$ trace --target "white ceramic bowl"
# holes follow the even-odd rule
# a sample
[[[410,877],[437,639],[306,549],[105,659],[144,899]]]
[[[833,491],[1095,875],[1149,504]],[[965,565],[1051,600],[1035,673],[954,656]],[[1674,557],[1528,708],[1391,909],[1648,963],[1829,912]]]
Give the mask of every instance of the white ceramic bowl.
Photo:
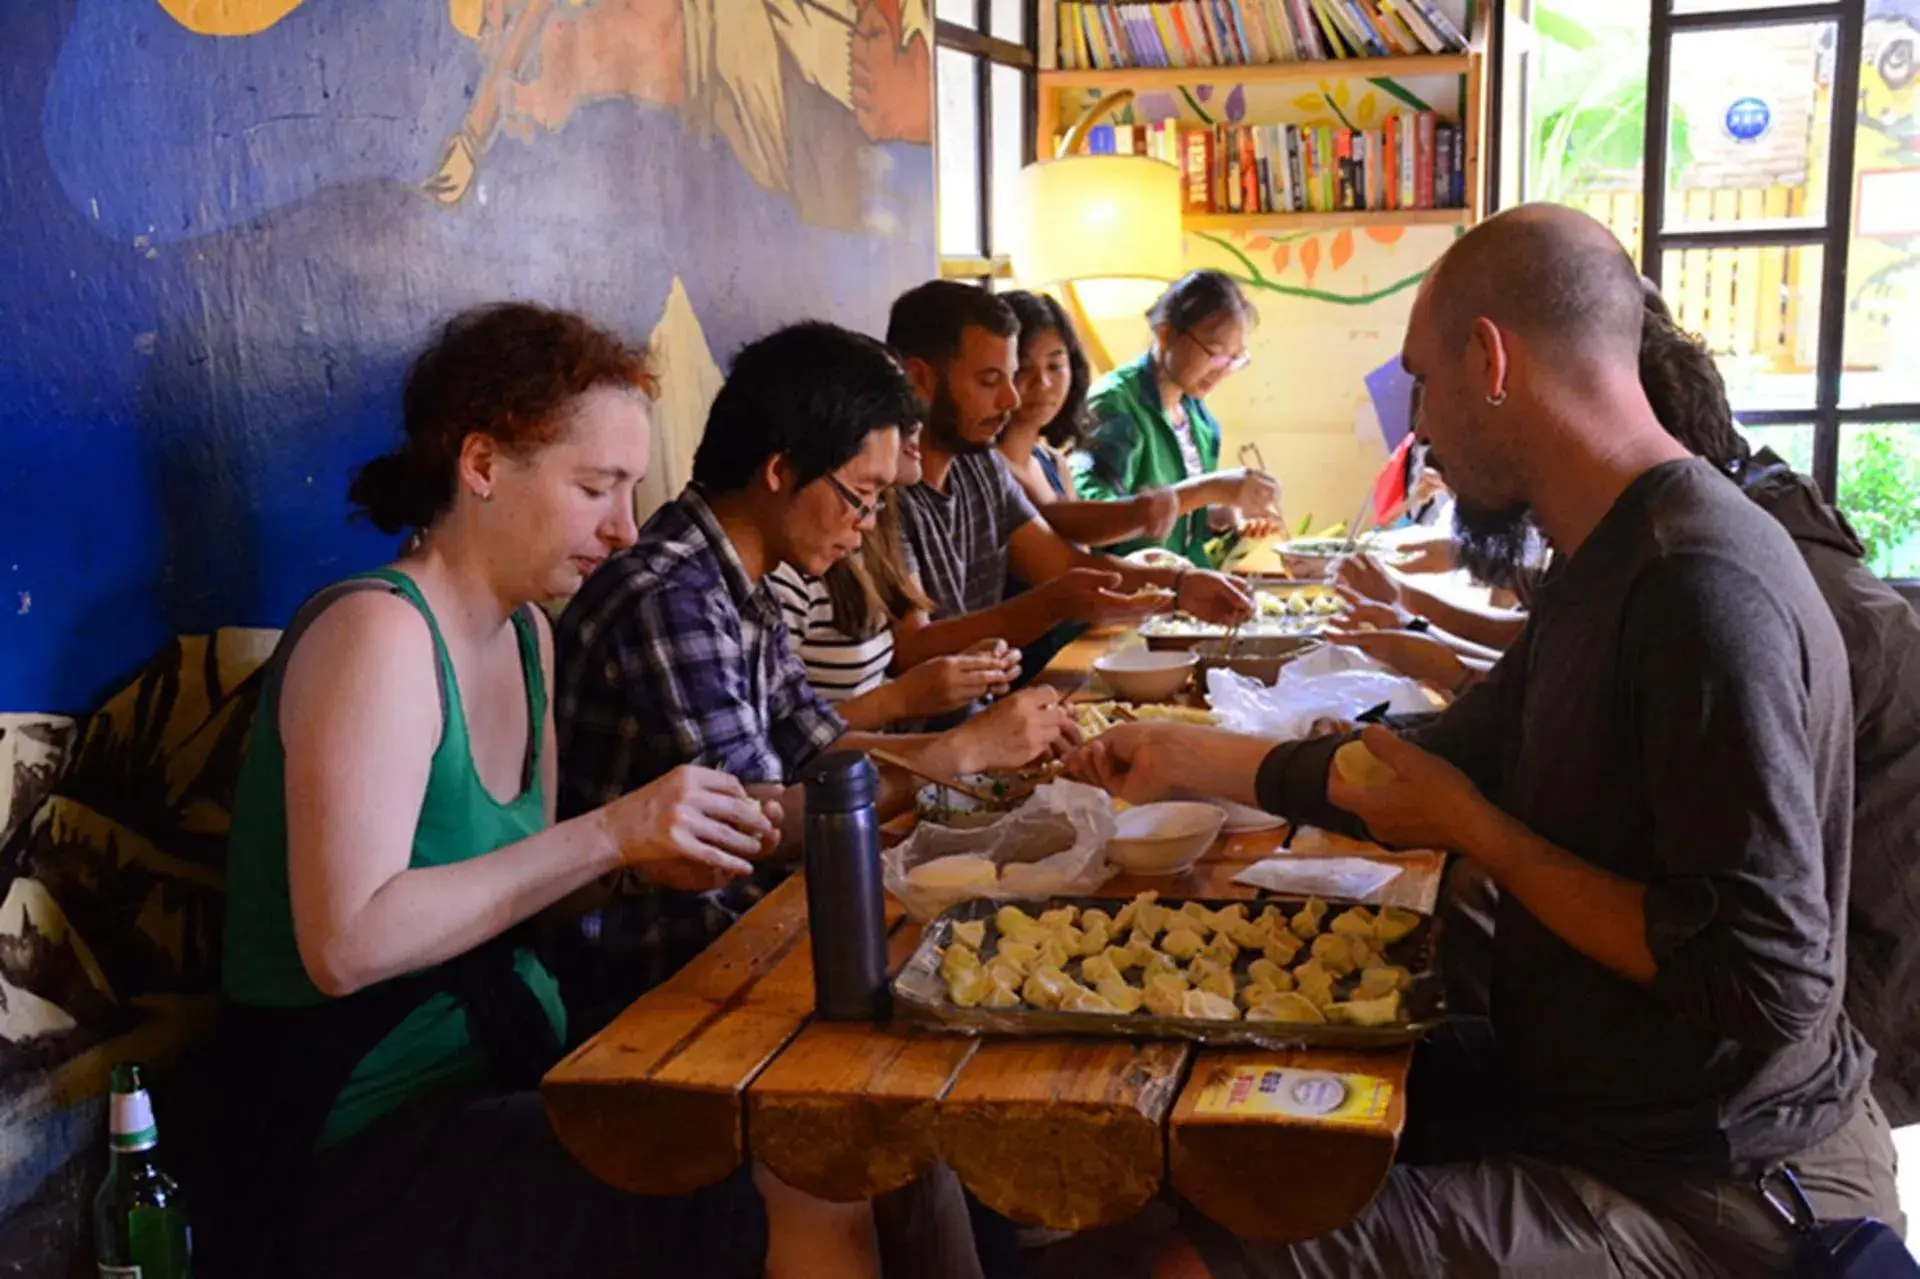
[[[1214,804],[1194,802],[1164,802],[1129,808],[1116,816],[1116,833],[1107,846],[1108,860],[1128,873],[1146,876],[1166,876],[1178,874],[1191,868],[1218,837],[1227,815]]]
[[[1139,703],[1163,701],[1177,694],[1188,682],[1199,659],[1190,651],[1169,650],[1131,649],[1105,655],[1095,660],[1092,668],[1120,700]]]

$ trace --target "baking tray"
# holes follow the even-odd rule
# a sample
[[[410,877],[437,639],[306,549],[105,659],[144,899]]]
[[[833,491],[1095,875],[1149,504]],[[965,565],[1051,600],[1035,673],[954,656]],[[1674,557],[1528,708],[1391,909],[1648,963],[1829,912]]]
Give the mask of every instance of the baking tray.
[[[1442,983],[1435,961],[1436,924],[1427,914],[1411,934],[1386,949],[1388,959],[1410,969],[1413,986],[1402,995],[1407,1020],[1390,1026],[1230,1021],[1162,1017],[1144,1013],[1111,1015],[1032,1009],[961,1008],[951,1002],[939,973],[939,950],[947,946],[954,925],[979,919],[988,921],[989,939],[980,956],[987,961],[997,950],[999,939],[991,921],[1002,905],[1016,905],[1030,915],[1065,905],[1117,912],[1129,899],[1091,896],[1066,896],[1030,901],[971,900],[955,905],[926,925],[918,945],[893,982],[895,1013],[913,1021],[947,1031],[971,1035],[1052,1036],[1067,1034],[1130,1039],[1181,1038],[1213,1045],[1238,1045],[1272,1049],[1309,1046],[1379,1048],[1405,1045],[1422,1037],[1445,1018]],[[1306,903],[1302,897],[1262,895],[1256,898],[1158,898],[1159,904],[1176,910],[1194,900],[1211,909],[1243,904],[1252,916],[1272,905],[1292,915]],[[1379,908],[1374,904],[1326,897],[1328,920],[1351,905]],[[1258,952],[1244,950],[1233,967],[1238,985]],[[1337,989],[1350,992],[1354,979],[1348,976]],[[1068,973],[1077,974],[1077,959]]]

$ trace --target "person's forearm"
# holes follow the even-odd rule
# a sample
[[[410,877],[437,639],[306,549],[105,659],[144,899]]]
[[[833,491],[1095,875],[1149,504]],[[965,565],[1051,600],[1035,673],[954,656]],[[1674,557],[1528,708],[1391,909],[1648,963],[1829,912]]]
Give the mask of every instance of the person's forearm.
[[[1190,566],[1174,568],[1155,568],[1140,566],[1118,557],[1083,551],[1076,548],[1071,567],[1089,569],[1117,574],[1122,579],[1118,589],[1123,593],[1132,592],[1151,587],[1177,590],[1181,578],[1190,570]]]
[[[1091,546],[1106,545],[1145,535],[1146,519],[1132,498],[1113,501],[1058,500],[1043,505],[1040,510],[1053,530],[1070,541]]]
[[[1436,625],[1427,631],[1430,637],[1447,646],[1461,660],[1481,670],[1487,669],[1503,655],[1502,651],[1478,644],[1455,635]]]
[[[520,841],[463,862],[401,870],[323,935],[314,935],[313,927],[296,928],[300,959],[317,987],[330,996],[343,996],[382,981],[434,966],[472,950],[622,865],[621,851],[597,809]]]
[[[1508,611],[1489,613],[1459,605],[1419,588],[1402,583],[1400,587],[1401,605],[1410,612],[1425,616],[1433,625],[1469,642],[1500,652],[1513,642],[1525,626],[1525,615]]]
[[[1225,503],[1226,498],[1225,487],[1217,476],[1208,475],[1186,479],[1174,485],[1173,490],[1180,501],[1180,510],[1183,515],[1208,506]]]
[[[1258,805],[1257,779],[1262,762],[1273,747],[1272,740],[1215,729],[1195,728],[1179,737],[1177,747],[1155,763],[1177,793],[1221,799],[1253,807]]]
[[[905,671],[925,661],[962,652],[983,641],[1001,638],[1016,647],[1027,645],[1047,634],[1058,624],[1068,619],[1063,608],[1041,585],[992,608],[931,622],[902,621],[895,627],[895,669]]]
[[[1483,867],[1501,890],[1508,893],[1543,925],[1575,950],[1631,981],[1643,985],[1652,982],[1658,969],[1646,938],[1646,886],[1605,871],[1544,840],[1500,810],[1484,802],[1468,822],[1458,851]]]
[[[900,680],[884,680],[870,690],[840,703],[834,708],[852,731],[882,732],[890,725],[911,717],[912,712],[907,704],[906,689]]]

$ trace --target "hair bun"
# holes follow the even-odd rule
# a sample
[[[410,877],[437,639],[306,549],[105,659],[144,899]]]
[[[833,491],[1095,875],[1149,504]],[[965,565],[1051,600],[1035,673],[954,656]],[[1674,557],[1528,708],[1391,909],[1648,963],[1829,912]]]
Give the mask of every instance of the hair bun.
[[[441,476],[411,451],[403,449],[373,458],[356,471],[348,491],[349,502],[380,531],[392,535],[427,527],[444,507],[451,493],[439,491],[450,488],[451,476]]]

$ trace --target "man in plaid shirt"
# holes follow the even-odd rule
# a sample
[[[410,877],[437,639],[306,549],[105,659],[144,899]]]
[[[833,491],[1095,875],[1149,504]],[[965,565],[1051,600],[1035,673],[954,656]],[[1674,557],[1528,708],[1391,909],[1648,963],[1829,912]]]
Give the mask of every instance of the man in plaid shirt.
[[[808,683],[765,575],[782,561],[816,577],[858,547],[897,468],[901,424],[916,421],[922,409],[899,365],[881,343],[829,324],[804,322],[745,347],[712,407],[687,490],[648,519],[634,546],[597,569],[570,604],[556,630],[556,707],[562,816],[588,811],[686,763],[733,773],[757,798],[779,804],[789,847],[797,835],[802,795],[791,784],[804,767],[828,747],[878,743],[874,734],[853,734]],[[1073,722],[1053,690],[1035,689],[1006,700],[975,722],[943,735],[890,737],[886,745],[936,771],[954,773],[1023,765],[1074,740]],[[651,985],[677,969],[785,874],[785,865],[769,865],[753,877],[711,892],[712,885],[664,884],[626,904],[640,919],[619,924],[620,934],[638,933],[640,974]],[[882,769],[882,805],[905,807],[914,785],[904,774]]]

